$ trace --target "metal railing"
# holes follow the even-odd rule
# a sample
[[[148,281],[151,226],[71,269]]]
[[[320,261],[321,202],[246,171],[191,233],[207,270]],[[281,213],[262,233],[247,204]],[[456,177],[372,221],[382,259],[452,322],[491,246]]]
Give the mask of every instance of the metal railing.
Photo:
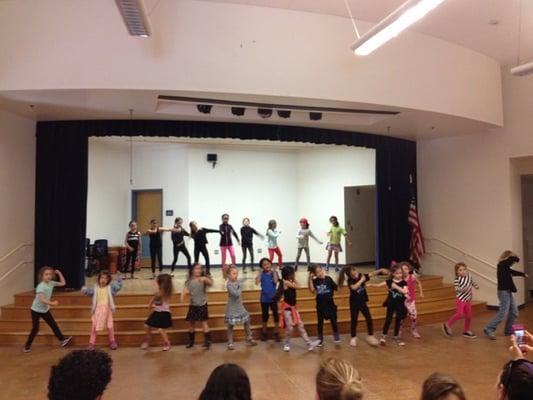
[[[440,239],[434,238],[426,238],[423,240],[430,242],[437,242],[442,244],[449,248],[450,248],[460,253],[464,256],[466,256],[479,262],[495,270],[497,269],[496,265],[492,264],[487,261],[475,256],[468,252],[458,247]]]
[[[33,246],[33,243],[29,243],[23,242],[14,247],[12,250],[8,251],[5,255],[0,258],[0,263],[1,263],[8,259],[8,258],[19,250],[25,247]]]
[[[20,250],[24,248],[33,246],[33,243],[22,242],[24,243],[20,243],[0,258],[0,264],[4,262],[9,259],[9,258]],[[10,275],[24,265],[32,263],[34,261],[22,260],[15,265],[7,270],[0,278],[0,282],[1,282]]]
[[[495,285],[497,285],[497,281],[494,279],[480,272],[471,266],[469,264],[468,269],[469,271],[478,276]],[[426,251],[425,255],[435,255],[449,261],[454,264],[456,264],[460,261],[453,259],[453,258],[436,251],[428,250],[430,251]]]

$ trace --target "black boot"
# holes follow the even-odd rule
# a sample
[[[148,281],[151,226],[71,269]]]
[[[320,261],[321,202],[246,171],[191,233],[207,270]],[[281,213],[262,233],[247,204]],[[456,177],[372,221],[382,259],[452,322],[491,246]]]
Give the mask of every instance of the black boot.
[[[188,332],[189,341],[186,346],[186,348],[192,348],[194,346],[195,340],[195,332]]]
[[[204,342],[203,347],[207,349],[209,349],[211,345],[211,336],[210,332],[205,332],[204,335]]]

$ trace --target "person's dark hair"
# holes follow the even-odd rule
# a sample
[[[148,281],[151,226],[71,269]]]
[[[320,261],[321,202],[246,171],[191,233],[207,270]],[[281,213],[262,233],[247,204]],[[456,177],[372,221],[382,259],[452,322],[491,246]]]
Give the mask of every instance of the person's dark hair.
[[[107,271],[100,271],[97,277],[97,282],[99,286],[101,276],[105,276],[107,279],[107,281],[106,286],[107,286],[111,283],[112,279],[112,278],[111,274]]]
[[[229,214],[225,213],[221,215],[221,219],[224,220],[226,218],[230,219],[229,218]]]
[[[190,221],[189,225],[191,233],[191,234],[195,234],[198,230],[198,227],[196,221]]]
[[[203,390],[198,399],[201,400],[251,400],[251,392],[250,381],[244,369],[237,365],[232,363],[226,363],[220,365],[213,370]]]
[[[44,266],[40,268],[38,272],[38,279],[40,283],[43,279],[43,276],[46,271],[51,270],[53,273],[55,269],[49,266]]]
[[[131,220],[128,225],[129,226],[130,226],[135,223],[137,222],[135,220]]]
[[[504,366],[500,376],[500,383],[506,400],[530,400],[533,392],[533,364],[527,360],[523,359],[508,361]]]
[[[175,224],[179,222],[179,221],[183,222],[183,219],[180,217],[176,217],[174,221]]]
[[[157,224],[157,219],[150,219],[150,224]]]
[[[339,226],[338,218],[335,216],[331,216],[329,219],[330,223],[332,223],[335,227]]]
[[[292,281],[295,279],[295,269],[289,266],[287,266],[281,269],[281,279],[279,280],[277,289],[274,298],[274,300],[279,301],[283,296],[284,289],[284,285],[283,281],[285,280]]]
[[[60,359],[57,365],[52,366],[48,386],[48,399],[53,400],[93,400],[102,395],[111,380],[112,370],[112,360],[108,354],[99,350],[74,350],[61,359]]]
[[[161,300],[166,301],[170,300],[174,291],[172,279],[171,275],[167,274],[161,274],[157,276],[158,294]]]
[[[460,400],[466,400],[466,397],[459,383],[452,377],[448,375],[436,372],[432,374],[424,381],[420,400],[442,400],[447,399],[449,395],[453,394]]]
[[[188,276],[186,280],[186,283],[190,282],[193,277],[193,273],[194,269],[198,266],[200,267],[202,272],[201,276],[205,276],[205,271],[204,267],[201,263],[197,262],[195,264],[194,262],[188,272]]]
[[[264,269],[263,266],[264,262],[265,262],[269,261],[267,262],[271,263],[270,259],[265,257],[263,258],[259,261],[259,266],[262,270]]]
[[[345,265],[347,266],[343,267],[339,274],[338,279],[338,286],[341,287],[343,286],[345,281],[350,278],[350,275],[352,270],[356,271],[357,267],[354,265]]]

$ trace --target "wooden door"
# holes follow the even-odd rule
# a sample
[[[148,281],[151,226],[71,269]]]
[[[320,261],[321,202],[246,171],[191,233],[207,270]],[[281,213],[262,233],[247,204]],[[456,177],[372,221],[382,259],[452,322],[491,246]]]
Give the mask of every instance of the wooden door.
[[[375,238],[376,214],[376,191],[375,186],[357,186],[353,187],[344,187],[345,207],[345,226],[352,244],[351,246],[346,246],[346,264],[371,265],[375,265],[376,242]]]
[[[150,225],[150,220],[155,219],[158,221],[161,227],[162,215],[162,189],[155,189],[153,190],[136,190],[132,191],[132,218],[137,222],[139,231],[143,234],[142,241],[141,267],[150,267],[149,239],[148,235],[144,235]]]

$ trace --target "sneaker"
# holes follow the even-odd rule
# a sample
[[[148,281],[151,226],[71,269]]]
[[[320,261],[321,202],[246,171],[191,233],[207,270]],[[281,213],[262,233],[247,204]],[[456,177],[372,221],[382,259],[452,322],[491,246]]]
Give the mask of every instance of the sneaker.
[[[143,350],[144,350],[148,349],[149,345],[149,343],[145,341],[141,344],[140,348]]]
[[[417,339],[420,339],[421,337],[421,336],[416,329],[415,330],[411,330],[413,331],[411,332],[413,337]]]
[[[235,348],[235,347],[234,343],[228,343],[227,346],[227,350],[234,350]]]
[[[284,352],[290,352],[290,345],[288,344],[284,344],[283,349]]]
[[[467,338],[474,339],[478,337],[471,331],[470,331],[463,332],[462,336]]]
[[[318,337],[317,339],[318,343],[317,347],[322,347],[324,342],[323,341],[323,337]]]
[[[489,339],[494,341],[495,339],[496,341],[496,337],[493,332],[489,332],[486,328],[483,331],[484,335]]]
[[[334,333],[334,340],[333,340],[335,344],[341,343],[341,339],[339,334],[338,333]]]
[[[112,341],[111,343],[110,341],[109,348],[112,350],[117,350],[118,346],[116,341]]]
[[[356,347],[357,345],[357,337],[352,337],[350,340],[349,345],[352,347]]]
[[[24,347],[22,351],[24,352],[22,353],[27,353],[31,352],[31,347]]]
[[[90,344],[87,346],[87,350],[89,351],[93,351],[95,350],[95,346],[94,344]]]
[[[442,327],[442,330],[445,336],[451,337],[453,334],[452,329],[446,324],[448,323],[443,323],[441,327]]]
[[[71,342],[72,338],[72,336],[70,336],[66,338],[60,343],[61,347],[65,347]]]
[[[308,346],[308,351],[313,351],[315,348],[320,346],[321,344],[320,340],[313,340],[315,341],[311,341],[307,344]]]
[[[397,336],[393,338],[394,342],[399,346],[405,346],[405,342],[402,340],[400,336]]]
[[[386,344],[386,335],[382,335],[379,340],[379,344],[383,346],[387,345]]]
[[[267,341],[267,333],[265,332],[261,332],[260,339],[262,341]]]
[[[167,342],[164,344],[163,351],[169,351],[171,347],[169,342]]]
[[[257,346],[257,342],[252,338],[251,337],[246,339],[246,342],[248,346]]]
[[[373,335],[368,335],[367,339],[366,340],[369,345],[373,347],[377,347],[379,344],[379,342],[377,338]]]

